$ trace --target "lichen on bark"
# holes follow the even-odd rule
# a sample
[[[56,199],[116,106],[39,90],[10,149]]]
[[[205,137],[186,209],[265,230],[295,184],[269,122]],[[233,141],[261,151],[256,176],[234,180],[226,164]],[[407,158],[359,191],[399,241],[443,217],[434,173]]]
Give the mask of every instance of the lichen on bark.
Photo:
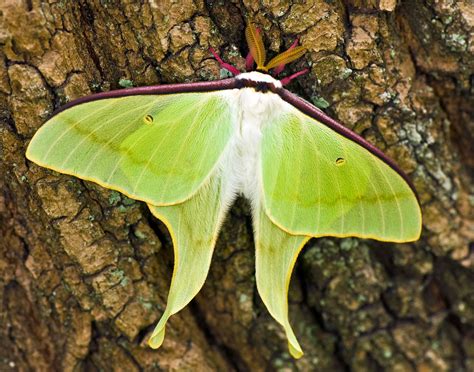
[[[201,0],[126,2],[83,0],[75,2],[6,0],[0,3],[0,293],[0,370],[93,370],[113,368],[127,370],[330,370],[474,370],[474,272],[473,107],[474,16],[469,1],[407,1],[377,0],[325,1],[230,1]],[[413,179],[423,207],[424,231],[419,243],[398,245],[355,239],[313,239],[304,250],[297,265],[290,288],[290,319],[306,353],[298,362],[288,357],[283,330],[274,322],[257,296],[254,275],[254,256],[249,206],[240,199],[225,222],[206,285],[191,305],[170,320],[165,343],[159,351],[150,350],[144,343],[164,308],[173,262],[171,241],[165,227],[151,216],[144,205],[99,186],[41,168],[25,160],[24,152],[31,136],[59,105],[92,92],[118,89],[126,79],[136,86],[176,82],[219,79],[221,70],[208,51],[209,46],[220,50],[224,58],[242,68],[246,51],[243,32],[246,20],[252,20],[261,27],[271,54],[287,48],[297,36],[309,50],[304,59],[290,66],[295,71],[309,65],[312,71],[288,88],[309,100],[327,102],[329,113],[388,153]]]

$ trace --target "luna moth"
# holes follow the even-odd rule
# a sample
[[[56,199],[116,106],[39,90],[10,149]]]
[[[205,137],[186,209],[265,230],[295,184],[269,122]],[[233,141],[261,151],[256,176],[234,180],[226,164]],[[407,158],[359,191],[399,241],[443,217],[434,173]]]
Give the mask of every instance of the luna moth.
[[[279,73],[284,65],[302,56],[306,50],[295,45],[266,63],[265,48],[259,31],[251,23],[245,30],[250,51],[246,66],[258,65],[256,71],[242,72],[223,61],[213,52],[223,67],[234,73],[234,77],[219,81],[139,87],[95,94],[71,102],[60,108],[35,134],[27,148],[26,157],[41,166],[97,183],[148,204],[150,210],[169,230],[174,247],[175,263],[166,308],[149,340],[151,348],[158,348],[163,343],[166,321],[189,303],[202,287],[208,272],[214,247],[226,213],[238,195],[244,195],[251,203],[256,253],[256,280],[258,292],[271,315],[284,327],[291,355],[297,359],[304,354],[289,323],[287,297],[291,274],[298,254],[309,238],[322,236],[367,238],[391,242],[408,242],[418,240],[421,230],[421,211],[414,187],[394,162],[372,145],[304,100],[282,87],[302,71],[280,81],[267,72]]]

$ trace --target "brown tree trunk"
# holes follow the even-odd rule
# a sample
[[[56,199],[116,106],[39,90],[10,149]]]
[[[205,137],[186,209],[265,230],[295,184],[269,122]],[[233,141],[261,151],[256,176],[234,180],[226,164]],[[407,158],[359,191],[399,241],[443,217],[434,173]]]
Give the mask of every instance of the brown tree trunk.
[[[0,9],[0,370],[203,370],[350,370],[443,371],[474,370],[474,119],[474,9],[471,0],[447,1],[426,0],[278,1],[153,0],[124,2],[91,0],[69,1],[1,0]],[[25,160],[24,152],[30,138],[58,105],[96,91],[107,91],[132,83],[136,86],[164,83],[220,79],[219,65],[208,53],[209,46],[220,49],[226,59],[243,67],[245,20],[252,20],[262,27],[271,54],[288,47],[296,35],[309,50],[304,59],[291,66],[295,71],[310,64],[311,71],[288,88],[307,99],[329,107],[325,110],[387,152],[413,179],[423,204],[424,228],[421,240],[415,244],[390,244],[367,240],[323,238],[311,241],[300,256],[290,288],[290,317],[306,355],[296,362],[289,357],[283,330],[269,315],[258,296],[254,278],[254,253],[249,208],[241,199],[231,211],[221,233],[206,286],[188,307],[170,320],[163,348],[154,352],[144,344],[164,308],[174,256],[166,228],[149,213],[145,205],[90,183],[43,169]]]

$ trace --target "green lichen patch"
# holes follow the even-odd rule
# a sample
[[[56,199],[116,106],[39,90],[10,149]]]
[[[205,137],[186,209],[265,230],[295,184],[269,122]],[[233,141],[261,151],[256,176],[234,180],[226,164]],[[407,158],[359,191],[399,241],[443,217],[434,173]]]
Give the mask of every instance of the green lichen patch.
[[[312,99],[313,104],[317,107],[321,109],[324,109],[329,107],[330,105],[330,103],[326,101],[323,97],[316,97]]]
[[[123,88],[130,88],[134,86],[133,81],[128,79],[122,78],[121,78],[118,83],[119,86]]]

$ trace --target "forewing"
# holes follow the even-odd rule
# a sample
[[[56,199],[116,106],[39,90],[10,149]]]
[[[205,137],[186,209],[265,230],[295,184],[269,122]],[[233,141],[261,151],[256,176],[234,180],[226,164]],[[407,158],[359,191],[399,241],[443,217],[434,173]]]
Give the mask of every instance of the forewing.
[[[354,236],[394,242],[412,241],[418,239],[421,229],[421,212],[416,196],[404,178],[380,158],[358,143],[338,133],[334,130],[284,102],[286,108],[278,118],[264,128],[262,143],[262,156],[261,163],[265,211],[272,220],[283,229],[293,234],[315,236],[335,236],[339,237]]]
[[[196,192],[216,166],[232,133],[232,117],[228,100],[229,90],[215,92],[183,93],[160,95],[139,95],[102,99],[72,106],[51,118],[34,136],[27,150],[27,157],[42,166],[98,183],[103,186],[117,190],[132,198],[156,205],[168,205],[184,201]]]

